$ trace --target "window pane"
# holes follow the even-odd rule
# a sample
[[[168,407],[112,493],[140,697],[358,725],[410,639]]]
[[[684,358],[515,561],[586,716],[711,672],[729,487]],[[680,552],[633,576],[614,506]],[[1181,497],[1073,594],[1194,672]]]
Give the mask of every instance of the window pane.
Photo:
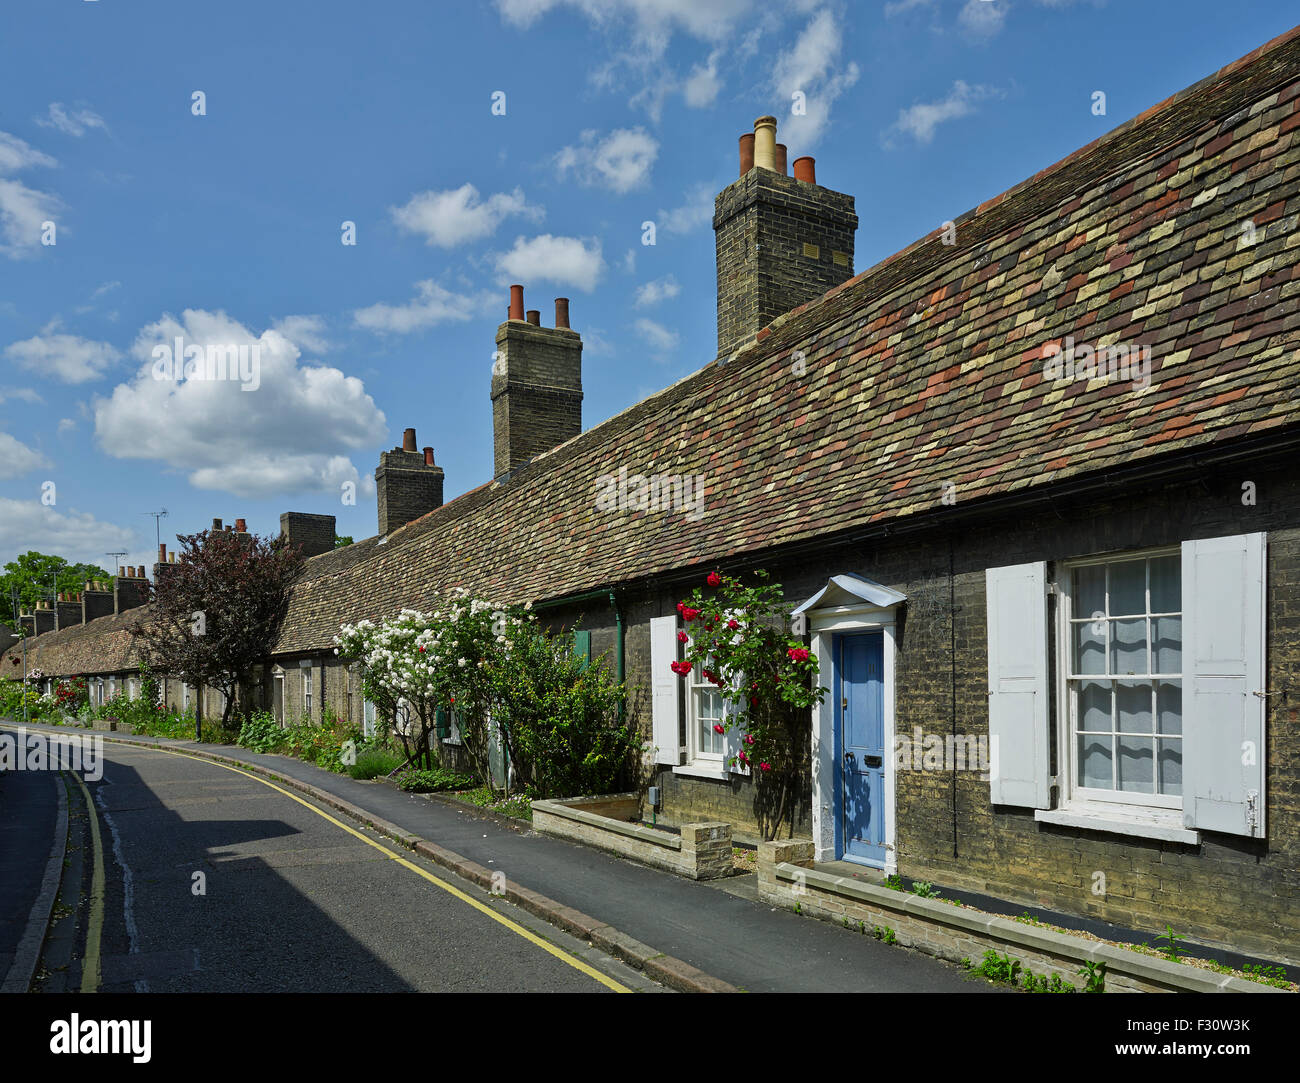
[[[1179,797],[1182,793],[1181,778],[1182,756],[1182,739],[1162,739],[1158,741],[1159,751],[1160,793]]]
[[[1147,668],[1147,622],[1144,617],[1134,620],[1116,620],[1110,622],[1111,642],[1111,665],[1110,672],[1116,674],[1145,674],[1149,672]]]
[[[1152,689],[1149,683],[1118,682],[1116,689],[1118,731],[1125,733],[1152,733]]]
[[[1165,673],[1181,673],[1181,616],[1167,616],[1152,618],[1154,672]]]
[[[1108,733],[1112,730],[1111,690],[1109,682],[1083,681],[1079,687],[1078,714],[1078,728],[1082,731],[1098,731]]]
[[[1157,683],[1157,717],[1158,731],[1162,734],[1182,734],[1181,715],[1181,682],[1173,681],[1165,681]]]
[[[1136,560],[1108,565],[1110,576],[1109,615],[1114,616],[1146,613],[1146,560]]]
[[[1131,736],[1119,736],[1118,788],[1123,791],[1153,792],[1153,777],[1154,743],[1151,739]]]
[[[1086,787],[1105,789],[1113,789],[1112,770],[1112,747],[1113,737],[1094,735],[1079,735],[1078,740],[1079,784]]]
[[[1096,613],[1105,614],[1105,565],[1094,565],[1075,569],[1074,613],[1076,617],[1089,617]]]
[[[1181,612],[1181,578],[1180,559],[1177,555],[1151,559],[1150,564],[1150,580],[1151,612]]]
[[[1105,649],[1106,621],[1093,622],[1074,624],[1075,650],[1075,673],[1105,673]]]

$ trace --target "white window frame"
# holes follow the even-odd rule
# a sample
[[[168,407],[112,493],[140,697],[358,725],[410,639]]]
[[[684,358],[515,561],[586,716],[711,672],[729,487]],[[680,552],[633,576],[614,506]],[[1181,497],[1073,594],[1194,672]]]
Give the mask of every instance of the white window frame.
[[[313,671],[312,667],[308,665],[301,668],[303,683],[303,699],[304,709],[310,719],[312,709],[313,689]]]
[[[190,708],[191,691],[190,684],[182,682],[182,712],[186,711]]]
[[[718,752],[703,749],[701,726],[706,720],[710,724],[725,724],[725,704],[719,689],[703,678],[701,665],[697,664],[687,678],[686,696],[687,744],[688,764],[697,764],[719,770],[725,767],[726,751],[725,735],[711,734],[714,739],[711,743],[718,746]],[[715,698],[718,705],[716,718],[705,719],[700,706],[705,695]]]
[[[1183,796],[1100,789],[1081,786],[1077,781],[1078,762],[1075,744],[1077,736],[1076,697],[1071,693],[1070,680],[1095,675],[1071,674],[1073,650],[1072,619],[1083,619],[1091,614],[1074,615],[1073,574],[1078,568],[1173,556],[1181,559],[1181,547],[1175,545],[1114,552],[1058,562],[1054,571],[1058,596],[1055,657],[1051,660],[1056,683],[1059,802],[1057,811],[1066,817],[1091,815],[1102,818],[1135,820],[1168,826],[1183,833]],[[1174,678],[1172,674],[1143,674],[1146,679]],[[1036,818],[1046,820],[1061,818],[1040,811]],[[1175,678],[1184,681],[1185,664]],[[1158,759],[1151,766],[1158,779]],[[1150,604],[1148,571],[1147,608]],[[1157,721],[1153,714],[1153,738]],[[1180,599],[1180,605],[1185,607],[1187,599]],[[1148,652],[1152,646],[1148,635]]]

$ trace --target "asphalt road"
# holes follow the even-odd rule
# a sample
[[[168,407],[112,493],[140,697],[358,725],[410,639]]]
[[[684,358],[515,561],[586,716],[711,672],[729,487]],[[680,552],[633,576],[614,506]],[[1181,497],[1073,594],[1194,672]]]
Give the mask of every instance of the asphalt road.
[[[537,992],[601,992],[619,988],[659,990],[641,974],[443,870],[333,817],[328,811],[248,775],[189,757],[106,742],[103,779],[86,784],[96,808],[105,873],[99,950],[100,992],[462,991]],[[78,987],[93,964],[92,932],[97,921],[87,871],[66,987]],[[88,869],[94,846],[89,830],[82,832]]]

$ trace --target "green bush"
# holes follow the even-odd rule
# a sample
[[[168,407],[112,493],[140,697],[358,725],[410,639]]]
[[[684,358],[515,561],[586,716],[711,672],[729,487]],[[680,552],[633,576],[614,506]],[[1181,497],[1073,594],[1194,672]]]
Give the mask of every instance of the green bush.
[[[366,780],[388,775],[404,761],[402,756],[388,748],[372,746],[361,749],[357,752],[356,763],[346,768],[353,779]]]
[[[236,742],[239,746],[258,753],[274,752],[283,742],[284,732],[279,722],[269,712],[263,711],[251,715],[243,722]]]
[[[474,786],[475,781],[471,776],[463,775],[441,767],[430,770],[408,770],[397,776],[397,783],[401,789],[408,792],[423,793],[462,789]]]

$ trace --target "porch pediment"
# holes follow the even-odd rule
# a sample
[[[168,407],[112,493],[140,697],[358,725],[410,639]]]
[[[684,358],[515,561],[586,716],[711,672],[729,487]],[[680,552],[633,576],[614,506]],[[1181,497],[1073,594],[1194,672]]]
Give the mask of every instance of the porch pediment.
[[[797,614],[843,606],[860,606],[865,604],[883,609],[898,605],[906,600],[906,595],[851,572],[831,577],[823,587],[793,611]]]

